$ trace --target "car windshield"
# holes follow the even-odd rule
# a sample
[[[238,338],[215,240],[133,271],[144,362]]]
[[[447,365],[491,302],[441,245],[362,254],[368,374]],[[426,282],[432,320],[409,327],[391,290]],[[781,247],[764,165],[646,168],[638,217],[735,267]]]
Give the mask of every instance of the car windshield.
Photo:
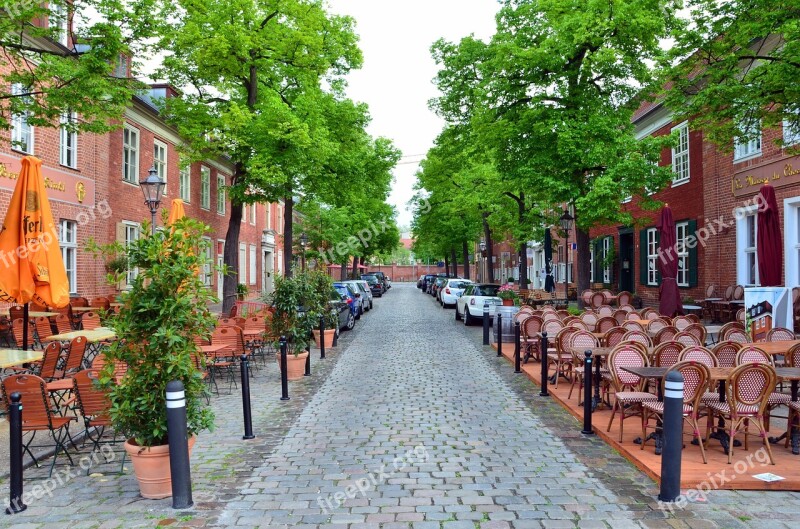
[[[378,278],[376,276],[372,275],[362,275],[361,278],[369,283],[373,284],[378,282]]]
[[[485,285],[480,287],[476,286],[473,292],[473,295],[480,296],[489,296],[491,297],[496,296],[499,288],[499,286],[493,285]]]

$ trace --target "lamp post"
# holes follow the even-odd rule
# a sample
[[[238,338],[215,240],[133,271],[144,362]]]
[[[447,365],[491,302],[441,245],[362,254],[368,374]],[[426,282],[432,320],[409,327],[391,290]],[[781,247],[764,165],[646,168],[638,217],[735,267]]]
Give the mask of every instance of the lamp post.
[[[165,182],[159,178],[156,168],[153,166],[149,169],[147,178],[138,182],[145,198],[145,204],[150,208],[152,224],[152,234],[156,234],[156,213],[159,207],[165,184]]]
[[[302,249],[301,260],[301,271],[305,271],[306,264],[305,257],[306,249],[308,242],[308,238],[305,232],[303,232],[300,237],[300,245]]]
[[[485,282],[486,273],[485,269],[486,265],[486,258],[485,254],[486,248],[486,241],[483,239],[481,239],[479,245],[480,250],[481,254],[481,282]]]
[[[569,211],[565,208],[562,215],[559,219],[561,229],[565,232],[567,248],[567,263],[569,266],[569,257],[570,253],[569,242],[569,235],[574,223],[574,217],[570,215]],[[569,299],[568,298],[568,283],[569,282],[565,281],[565,298]]]

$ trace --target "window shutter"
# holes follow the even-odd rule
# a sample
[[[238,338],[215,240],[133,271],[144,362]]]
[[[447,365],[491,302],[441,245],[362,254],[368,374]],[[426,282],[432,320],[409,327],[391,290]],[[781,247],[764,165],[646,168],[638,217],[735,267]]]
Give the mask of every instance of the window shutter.
[[[647,229],[642,229],[640,232],[640,261],[639,265],[640,275],[640,284],[643,286],[647,286],[648,278],[647,239]]]
[[[608,250],[609,254],[613,254],[615,257],[615,261],[610,263],[609,264],[609,282],[604,284],[609,286],[614,284],[615,268],[616,261],[615,246],[615,240],[613,236],[609,236],[605,238],[609,240],[608,246]]]
[[[592,242],[594,250],[594,279],[595,283],[602,283],[602,268],[601,264],[602,258],[602,239],[598,238],[593,241]]]
[[[688,284],[689,288],[698,286],[698,244],[695,244],[693,248],[688,248]],[[697,233],[696,220],[689,220],[688,222],[687,231],[689,236],[693,236]]]

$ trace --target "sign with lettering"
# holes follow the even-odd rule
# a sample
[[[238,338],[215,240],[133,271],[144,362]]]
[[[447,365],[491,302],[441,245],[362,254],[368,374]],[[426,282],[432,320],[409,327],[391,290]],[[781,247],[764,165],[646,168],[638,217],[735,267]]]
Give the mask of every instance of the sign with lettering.
[[[732,194],[736,197],[751,196],[757,193],[763,184],[768,183],[777,188],[800,183],[800,155],[749,168],[736,172],[732,178],[731,185]]]
[[[44,180],[44,185],[47,190],[49,200],[91,207],[95,205],[95,182],[87,178],[49,167],[43,164],[42,173]],[[0,152],[0,189],[14,191],[21,167],[21,159]]]

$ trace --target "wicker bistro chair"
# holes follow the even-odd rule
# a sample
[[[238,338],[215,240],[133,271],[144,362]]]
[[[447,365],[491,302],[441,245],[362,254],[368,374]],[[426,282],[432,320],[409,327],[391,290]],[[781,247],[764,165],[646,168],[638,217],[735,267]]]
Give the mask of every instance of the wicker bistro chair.
[[[662,317],[658,311],[652,308],[647,308],[642,311],[642,313],[643,319],[652,320],[659,319]]]
[[[736,361],[737,365],[741,365],[757,363],[769,365],[774,368],[773,358],[762,350],[755,346],[747,344],[738,352]],[[767,430],[769,426],[769,417],[774,409],[782,405],[788,405],[791,400],[791,395],[777,391],[772,391],[767,398],[767,414],[764,419]]]
[[[768,405],[768,397],[775,387],[777,378],[774,369],[768,364],[753,363],[741,365],[735,369],[728,379],[726,386],[726,402],[713,401],[706,404],[709,411],[706,438],[706,443],[714,430],[727,432],[728,438],[728,463],[732,464],[735,437],[741,430],[744,434],[744,447],[748,451],[748,441],[749,427],[754,424],[769,456],[771,464],[775,464],[773,459],[764,419]],[[719,417],[727,421],[723,424],[715,425],[714,417]]]
[[[724,338],[726,340],[732,341],[744,344],[751,343],[750,337],[744,330],[736,329],[732,329],[727,332]]]
[[[673,319],[673,325],[680,331],[684,330],[694,323],[691,319],[686,316],[678,316]]]
[[[605,304],[607,304],[605,295],[601,292],[593,292],[591,299],[591,308],[596,309]]]
[[[621,310],[627,313],[633,312],[637,312],[634,306],[630,304],[624,304],[626,305],[621,305],[619,306],[619,310]]]
[[[613,328],[617,326],[617,322],[614,318],[609,316],[605,316],[600,318],[595,325],[595,332],[604,333]]]
[[[728,333],[732,330],[738,330],[745,331],[745,327],[743,323],[739,322],[729,322],[722,325],[718,333],[720,341],[725,341]]]
[[[603,339],[603,341],[607,347],[613,347],[620,344],[623,340],[628,331],[622,327],[614,327],[605,332]]]
[[[796,344],[789,349],[785,356],[785,363],[787,367],[800,367],[800,344]]]
[[[770,342],[777,341],[787,341],[796,339],[795,334],[792,330],[785,328],[777,327],[770,330],[767,334],[766,341]]]
[[[675,336],[680,332],[675,327],[669,326],[658,330],[653,338],[654,345],[668,341],[673,341]]]
[[[693,334],[689,332],[685,331],[678,332],[673,338],[673,341],[677,341],[685,345],[686,347],[695,345],[700,346],[704,345],[702,341]]]
[[[688,333],[695,336],[702,346],[706,344],[707,332],[704,326],[697,323],[693,323],[684,329],[682,332]]]
[[[707,368],[718,367],[717,358],[711,351],[704,347],[699,345],[686,346],[679,356],[679,362],[690,361],[704,364]]]
[[[571,381],[572,369],[572,354],[570,349],[571,337],[575,333],[584,331],[571,327],[565,327],[558,331],[555,339],[556,347],[555,351],[549,350],[547,354],[548,370],[548,376],[549,374],[550,365],[555,364],[555,373],[549,377],[551,383],[557,388],[560,376]]]
[[[620,291],[617,296],[617,305],[620,306],[628,304],[631,304],[633,300],[633,296],[630,292],[626,291]]]
[[[590,350],[599,347],[599,343],[596,337],[591,333],[587,331],[579,331],[572,334],[569,347],[572,356],[571,363],[572,381],[567,399],[571,398],[574,389],[577,384],[578,388],[578,396],[579,404],[582,404],[581,393],[581,389],[583,386],[583,367],[585,360],[584,352],[588,349]]]
[[[671,325],[663,319],[659,318],[659,319],[652,320],[648,323],[647,327],[647,331],[654,334],[660,330]]]
[[[22,426],[23,434],[30,433],[30,437],[23,444],[23,449],[32,459],[38,468],[39,464],[31,449],[37,432],[47,431],[52,439],[54,444],[45,446],[53,446],[55,450],[50,467],[49,476],[51,476],[58,457],[61,452],[65,454],[73,467],[74,463],[66,447],[67,439],[74,446],[69,431],[69,424],[77,418],[57,415],[50,401],[45,382],[42,378],[28,374],[11,375],[2,381],[3,400],[7,409],[10,404],[10,395],[16,392],[21,394],[24,405],[23,422]]]
[[[614,308],[608,305],[603,305],[597,309],[597,312],[598,316],[603,317],[612,317],[615,311]]]
[[[731,368],[737,366],[737,355],[743,344],[737,342],[727,341],[717,343],[712,349],[712,353],[716,356],[718,366],[721,367]]]
[[[627,316],[627,312],[621,309],[616,309],[613,314],[613,317],[617,323],[617,325],[620,325],[626,321]]]
[[[626,313],[626,317],[625,319],[626,321],[633,320],[638,320],[643,319],[641,314],[635,311],[631,311]],[[638,321],[634,322],[638,324]]]
[[[580,319],[585,323],[588,330],[594,332],[597,323],[599,319],[597,314],[588,311],[581,314]]]
[[[592,298],[593,294],[594,294],[592,290],[586,289],[588,290],[584,290],[581,294],[581,299],[583,302],[585,307],[589,307],[591,306]]]
[[[670,367],[678,363],[680,354],[685,347],[682,343],[674,341],[667,341],[657,345],[653,353],[653,365],[660,367]]]
[[[701,305],[702,309],[701,312],[701,316],[710,320],[714,318],[714,314],[713,305],[711,301],[702,300]],[[715,289],[715,285],[710,285],[706,287],[705,294],[705,298],[709,299],[714,297]]]
[[[577,329],[589,331],[591,332],[588,325],[584,322],[579,319],[572,317],[574,319],[568,320],[570,321],[565,320],[564,322],[566,326],[569,326]]]
[[[521,326],[521,346],[524,352],[523,363],[526,363],[532,356],[536,361],[540,361],[540,350],[541,340],[538,335],[542,328],[543,322],[542,318],[538,316],[530,316],[525,320]]]
[[[652,342],[648,335],[644,331],[638,330],[629,330],[623,337],[624,342],[630,341],[637,342],[642,344],[646,347],[652,347]]]
[[[621,326],[627,330],[630,331],[637,331],[644,332],[644,327],[639,322],[635,321],[625,321]]]
[[[638,347],[628,344],[622,344],[614,348],[609,356],[607,364],[611,386],[614,392],[614,402],[607,430],[610,431],[615,416],[619,411],[619,421],[620,425],[619,442],[622,442],[624,419],[632,416],[641,415],[642,403],[648,401],[657,401],[657,396],[644,391],[645,380],[638,376],[622,370],[623,366],[648,366],[647,358]]]
[[[698,441],[704,464],[708,464],[698,423],[700,412],[702,395],[706,392],[710,379],[709,369],[703,364],[690,361],[686,361],[675,364],[670,371],[679,371],[683,376],[684,381],[683,400],[683,416],[685,421],[689,423],[692,437]],[[663,421],[664,401],[643,401],[642,405],[642,441],[640,449],[643,450],[647,439],[647,428],[658,428]],[[652,418],[656,418],[655,425],[651,427],[649,423]],[[662,381],[662,394],[665,389],[666,377]]]

